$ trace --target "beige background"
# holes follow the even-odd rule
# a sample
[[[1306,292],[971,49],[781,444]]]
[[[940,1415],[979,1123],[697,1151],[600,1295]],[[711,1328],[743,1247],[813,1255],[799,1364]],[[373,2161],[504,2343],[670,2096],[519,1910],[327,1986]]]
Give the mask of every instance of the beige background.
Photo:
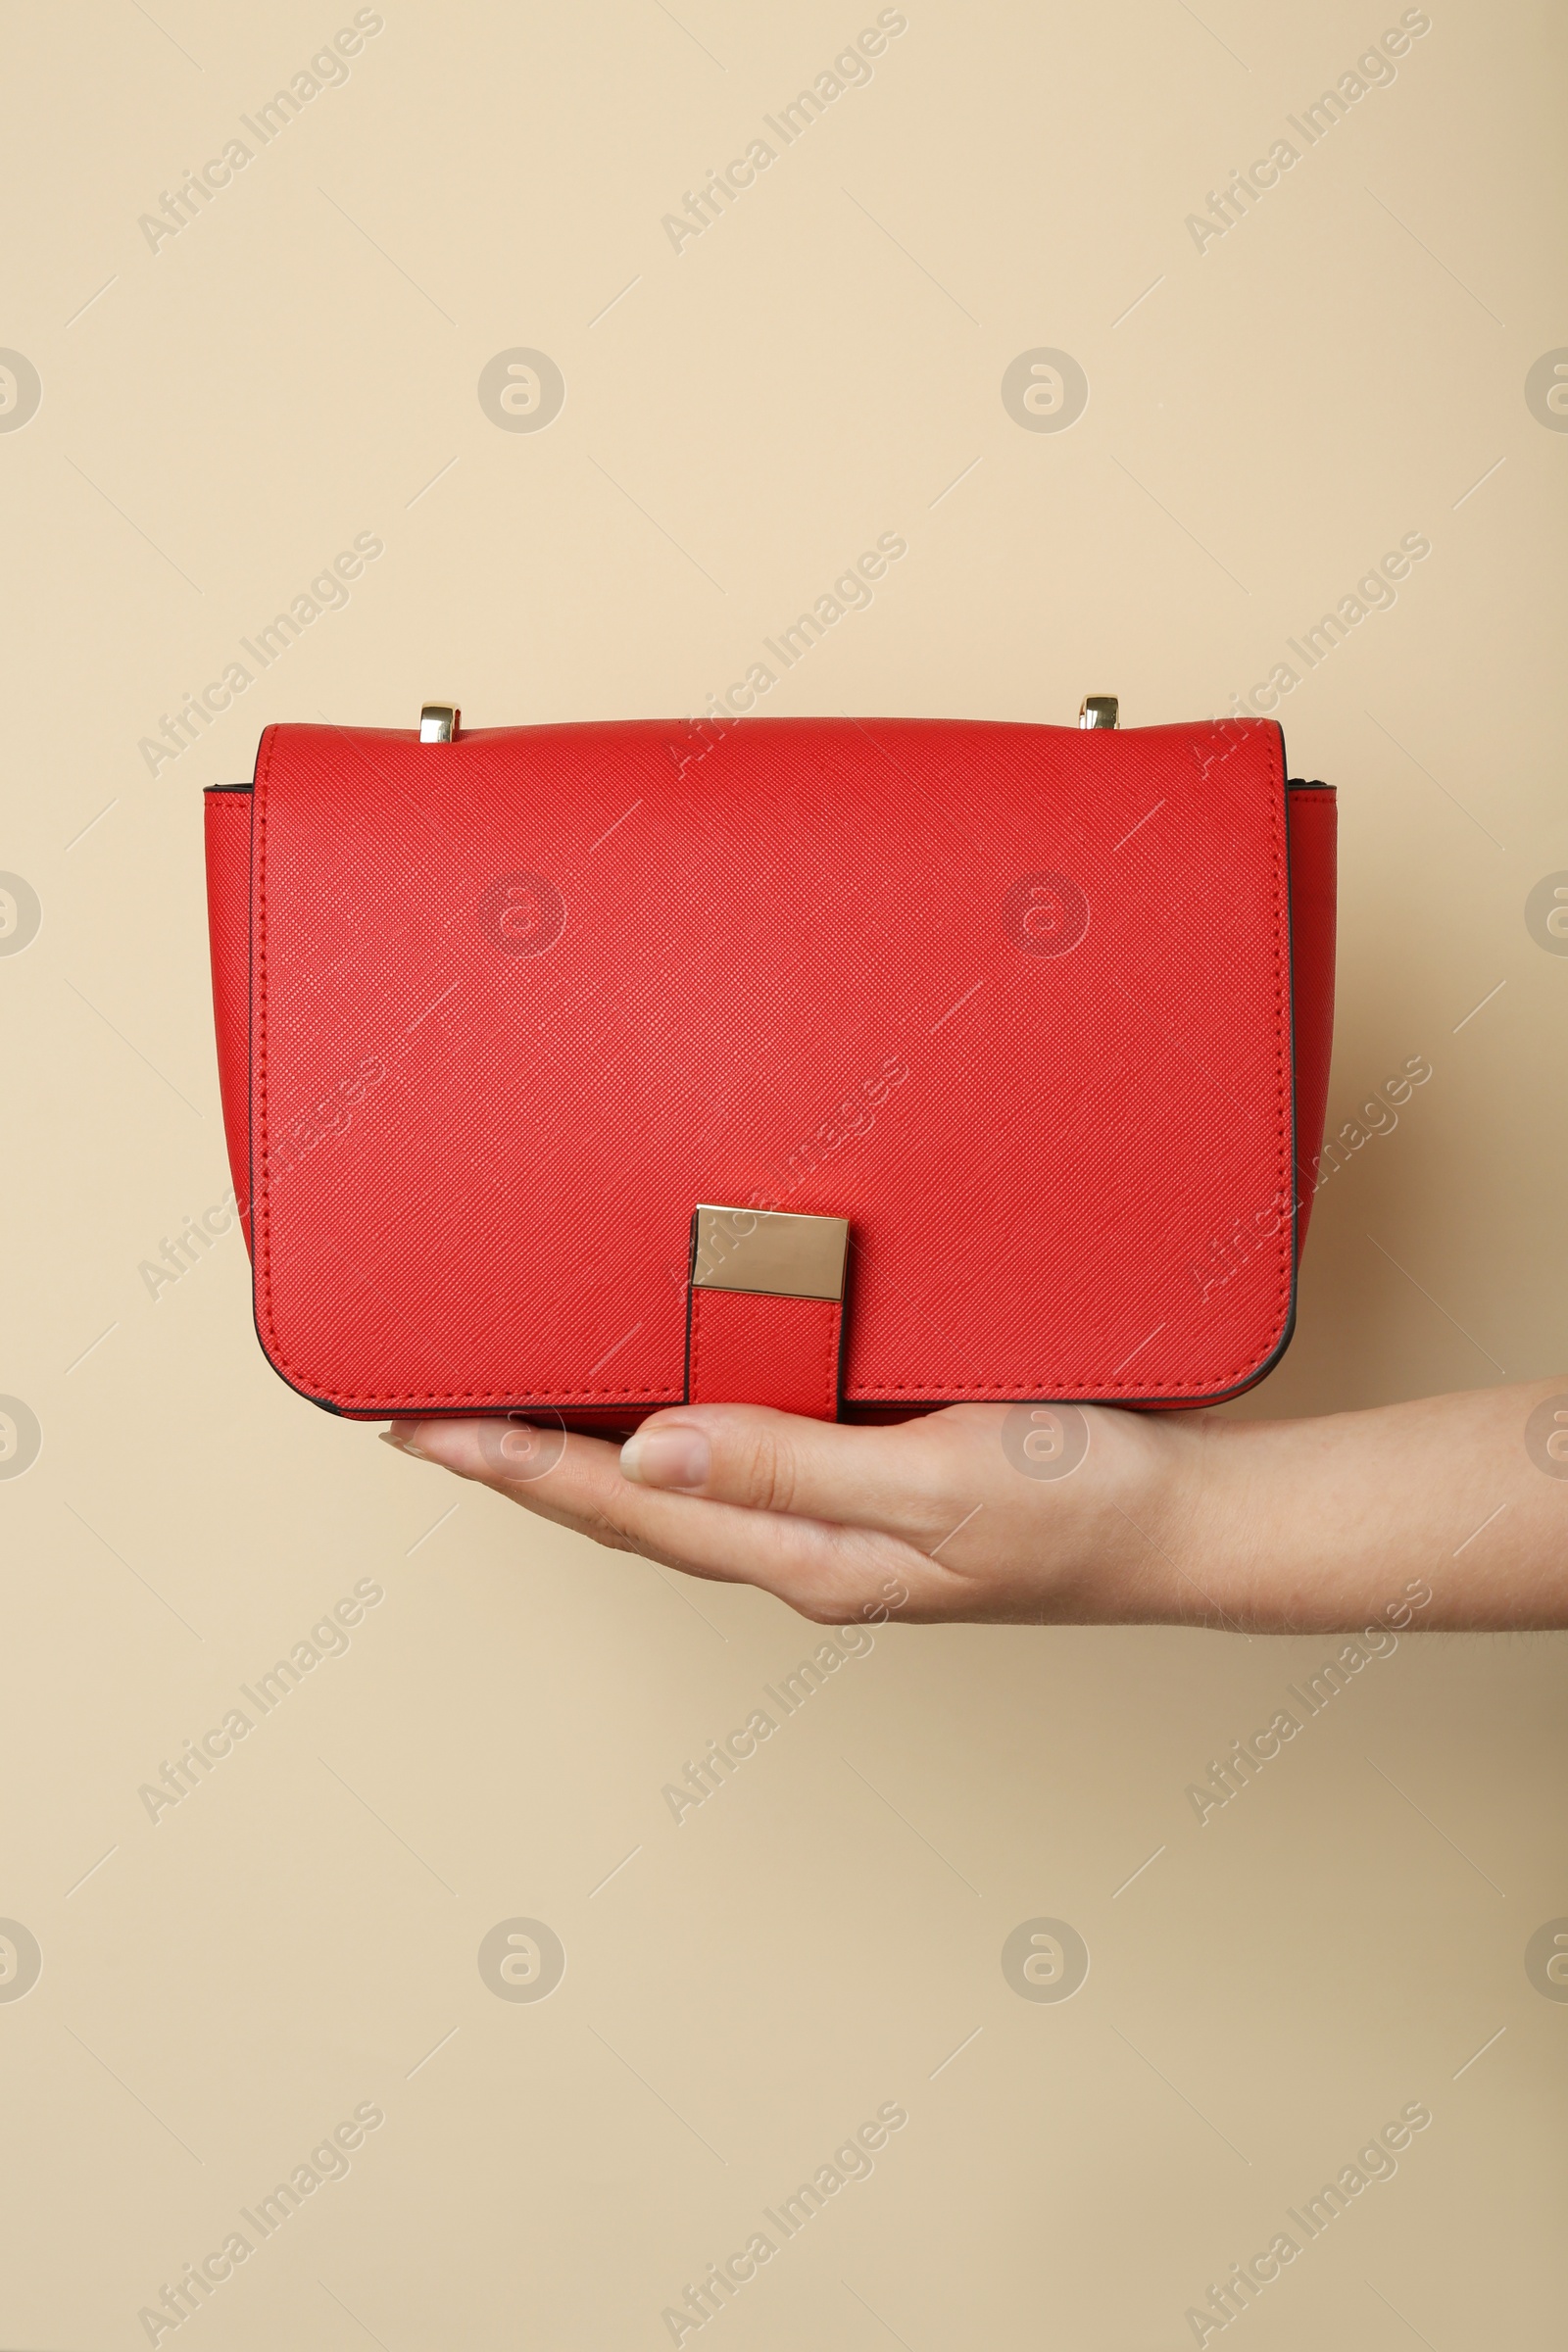
[[[1341,787],[1343,884],[1335,1124],[1412,1054],[1434,1076],[1320,1195],[1292,1353],[1241,1411],[1314,1412],[1562,1367],[1561,1030],[1568,966],[1526,932],[1526,893],[1568,860],[1560,684],[1563,439],[1526,408],[1526,370],[1562,343],[1561,12],[1434,0],[1431,30],[1243,222],[1200,254],[1183,222],[1399,18],[1367,0],[1291,11],[1236,0],[972,10],[910,0],[907,30],[718,223],[676,255],[660,222],[876,13],[647,0],[528,10],[387,3],[384,30],[194,222],[151,252],[137,221],[350,21],[350,9],[102,4],[7,12],[9,255],[0,337],[40,371],[42,408],[0,445],[7,684],[1,862],[39,894],[41,933],[4,961],[7,1245],[0,1386],[39,1415],[43,1453],[1,1496],[6,1820],[0,1908],[39,1939],[43,1976],[0,2016],[8,2224],[0,2341],[87,2351],[147,2341],[136,2315],[365,2100],[385,2125],[177,2333],[210,2348],[655,2347],[663,2311],[887,2100],[908,2126],[702,2333],[746,2348],[1069,2344],[1130,2352],[1193,2341],[1184,2314],[1410,2101],[1434,2124],[1236,2324],[1262,2347],[1547,2345],[1563,2183],[1558,2114],[1568,2012],[1532,1988],[1523,1948],[1568,1902],[1560,1834],[1561,1642],[1413,1638],[1365,1673],[1235,1805],[1200,1828],[1183,1791],[1333,1646],[1164,1632],[891,1631],[678,1828],[660,1790],[818,1639],[772,1601],[597,1553],[309,1408],[262,1361],[236,1235],[152,1299],[138,1268],[227,1188],[209,1021],[199,788],[243,776],[271,717],[401,725],[446,695],[476,724],[695,711],[885,529],[910,553],[766,707],[1067,721],[1086,691],[1115,691],[1132,725],[1223,711],[1407,531],[1432,555],[1282,706],[1295,770]],[[365,1576],[386,1598],[273,1717],[155,1826],[137,1790]],[[361,530],[386,554],[198,743],[151,777],[137,746]],[[1059,435],[1021,431],[999,396],[1006,364],[1039,345],[1068,350],[1090,378],[1088,413]],[[1038,1915],[1072,1923],[1093,1968],[1063,2006],[1018,1999],[998,1963],[1008,1931]],[[549,1923],[569,1965],[542,2005],[495,1999],[474,1964],[485,1932],[515,1915]],[[546,432],[498,431],[475,398],[484,363],[515,345],[551,354],[568,396]]]

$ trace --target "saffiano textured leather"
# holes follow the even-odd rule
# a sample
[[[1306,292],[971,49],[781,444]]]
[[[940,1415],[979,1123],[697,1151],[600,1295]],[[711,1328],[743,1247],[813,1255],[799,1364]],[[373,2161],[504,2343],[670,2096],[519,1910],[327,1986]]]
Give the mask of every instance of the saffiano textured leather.
[[[315,1402],[350,1415],[521,1412],[606,1430],[686,1398],[771,1402],[824,1417],[890,1420],[956,1400],[1096,1400],[1153,1407],[1221,1399],[1258,1380],[1286,1346],[1323,1125],[1334,1002],[1335,797],[1288,780],[1279,726],[1251,719],[1123,730],[956,721],[754,718],[711,736],[681,721],[460,731],[455,735],[281,724],[263,735],[253,784],[207,793],[207,855],[219,1069],[230,1160],[252,1253],[257,1333],[280,1376]],[[839,1296],[736,1287],[708,1287],[693,1223],[703,1202],[766,1245],[847,1221]]]

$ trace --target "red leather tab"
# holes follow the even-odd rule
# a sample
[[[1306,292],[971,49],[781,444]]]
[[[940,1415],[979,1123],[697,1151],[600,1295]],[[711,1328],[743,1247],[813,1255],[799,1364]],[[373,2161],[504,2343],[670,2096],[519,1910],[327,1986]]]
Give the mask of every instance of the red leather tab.
[[[246,1244],[250,1247],[249,1090],[250,884],[253,793],[209,788],[204,794],[206,866],[213,991],[220,1100],[229,1165]]]
[[[805,1417],[837,1419],[842,1305],[840,1301],[730,1292],[695,1287],[690,1291],[688,1403],[723,1402],[760,1404]]]
[[[1334,1014],[1337,877],[1337,799],[1332,788],[1293,787],[1287,792],[1291,904],[1298,1261],[1303,1245],[1316,1187],[1326,1109]]]

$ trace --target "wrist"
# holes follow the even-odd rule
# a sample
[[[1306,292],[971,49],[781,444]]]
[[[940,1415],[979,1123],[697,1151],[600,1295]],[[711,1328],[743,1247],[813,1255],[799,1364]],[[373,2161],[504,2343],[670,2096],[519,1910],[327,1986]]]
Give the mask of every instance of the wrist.
[[[1152,1590],[1159,1622],[1232,1632],[1257,1631],[1257,1558],[1277,1557],[1282,1547],[1277,1495],[1254,1475],[1254,1458],[1266,1425],[1239,1422],[1202,1410],[1147,1417],[1149,1465],[1145,1532],[1151,1542]]]
[[[1100,1476],[1082,1492],[1085,1504],[1094,1498],[1090,1518],[1080,1529],[1062,1596],[1077,1622],[1169,1624],[1239,1630],[1234,1571],[1238,1483],[1226,1438],[1237,1432],[1203,1413],[1143,1413],[1120,1408],[1090,1408],[1093,1452],[1100,1456]]]

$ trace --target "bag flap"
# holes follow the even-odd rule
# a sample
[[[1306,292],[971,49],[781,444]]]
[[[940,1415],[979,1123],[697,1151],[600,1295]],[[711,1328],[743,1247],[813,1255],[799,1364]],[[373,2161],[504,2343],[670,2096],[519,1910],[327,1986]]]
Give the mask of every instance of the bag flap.
[[[256,778],[252,886],[251,1117],[257,1327],[274,1366],[299,1390],[351,1413],[655,1406],[684,1397],[689,1235],[699,1201],[848,1218],[845,1411],[966,1399],[1201,1400],[1248,1386],[1288,1338],[1294,1294],[1293,1122],[1285,772],[1278,726],[1259,720],[1123,731],[908,720],[747,719],[722,731],[660,721],[467,732],[444,745],[394,732],[285,725],[264,736]]]

